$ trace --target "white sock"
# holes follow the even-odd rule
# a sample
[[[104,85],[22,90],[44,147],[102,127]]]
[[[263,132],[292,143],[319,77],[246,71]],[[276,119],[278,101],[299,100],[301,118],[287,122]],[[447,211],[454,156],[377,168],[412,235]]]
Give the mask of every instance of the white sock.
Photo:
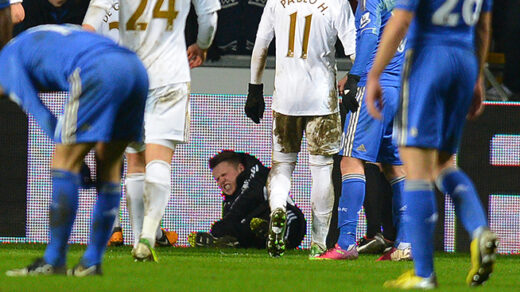
[[[141,233],[144,215],[144,203],[143,199],[144,193],[144,183],[145,173],[131,173],[127,175],[125,180],[126,194],[126,200],[129,217],[132,230],[134,238],[134,248],[137,244]]]
[[[311,196],[311,207],[312,211],[311,236],[312,241],[322,246],[326,246],[326,239],[328,234],[334,201],[334,194],[332,182],[332,177],[333,159],[331,156],[311,155],[309,157],[309,162],[312,179]]]
[[[273,165],[268,177],[268,183],[269,203],[271,212],[278,208],[286,209],[286,204],[291,186],[291,177],[295,167],[297,157],[297,153],[284,153],[273,151]]]
[[[145,213],[141,237],[148,239],[151,245],[154,246],[155,242],[155,237],[157,229],[164,214],[170,196],[171,186],[171,165],[161,160],[153,160],[146,165],[146,169],[144,187],[144,197]]]
[[[397,249],[403,250],[404,249],[411,248],[411,243],[404,242],[400,242],[398,246],[397,245]]]

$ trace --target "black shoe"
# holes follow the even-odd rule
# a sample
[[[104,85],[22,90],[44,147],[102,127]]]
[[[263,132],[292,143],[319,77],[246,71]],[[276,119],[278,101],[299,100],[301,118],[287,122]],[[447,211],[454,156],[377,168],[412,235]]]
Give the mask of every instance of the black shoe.
[[[285,244],[286,218],[286,211],[280,208],[277,208],[271,213],[269,231],[267,241],[267,248],[268,252],[271,257],[279,257],[283,255],[285,251]]]
[[[30,265],[24,268],[18,269],[8,270],[6,273],[7,276],[14,277],[20,276],[47,275],[53,275],[57,274],[66,275],[66,270],[65,265],[59,267],[55,267],[45,262],[44,258],[38,258]]]
[[[357,246],[358,253],[371,254],[379,254],[383,253],[386,248],[387,248],[386,243],[383,237],[380,233],[377,233],[374,237],[370,238],[368,238],[365,236],[358,241]]]
[[[188,237],[188,241],[191,247],[217,247],[221,248],[232,247],[238,247],[239,243],[235,237],[229,236],[215,237],[211,234],[207,232],[192,232]]]
[[[68,276],[84,277],[87,276],[102,275],[101,265],[100,264],[89,266],[91,267],[86,267],[82,264],[80,263],[73,268],[68,270],[67,273]]]

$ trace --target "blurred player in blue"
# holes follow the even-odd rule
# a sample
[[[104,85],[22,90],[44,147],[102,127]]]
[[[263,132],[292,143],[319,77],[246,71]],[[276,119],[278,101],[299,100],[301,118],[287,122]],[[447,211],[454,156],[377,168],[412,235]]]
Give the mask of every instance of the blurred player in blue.
[[[340,92],[348,90],[347,94],[342,94],[342,104],[346,111],[350,111],[347,116],[342,139],[342,147],[339,154],[343,156],[341,161],[342,191],[338,208],[338,226],[340,233],[337,245],[318,258],[325,259],[357,259],[358,253],[356,246],[356,231],[359,213],[364,201],[366,185],[364,162],[382,162],[384,172],[392,187],[394,222],[398,231],[395,246],[379,260],[411,260],[410,247],[400,225],[400,220],[406,208],[402,203],[401,199],[405,174],[399,157],[397,148],[392,142],[392,121],[397,109],[399,92],[400,74],[404,56],[404,45],[400,48],[382,74],[383,99],[386,105],[382,120],[377,120],[370,116],[364,103],[366,78],[373,63],[378,44],[386,24],[390,18],[395,4],[394,0],[368,0],[359,2],[355,15],[355,23],[357,31],[356,56],[353,66],[347,77],[338,82]]]
[[[496,248],[498,243],[496,235],[489,230],[485,213],[471,179],[461,170],[455,167],[454,154],[458,147],[465,119],[474,117],[482,111],[482,91],[483,69],[489,41],[492,0],[398,0],[394,14],[387,26],[379,47],[375,62],[368,76],[367,89],[367,103],[370,114],[379,119],[387,106],[381,96],[381,75],[409,28],[408,45],[402,77],[401,104],[395,121],[398,132],[396,137],[407,174],[403,199],[409,207],[405,219],[405,231],[411,240],[415,269],[404,274],[396,280],[384,283],[386,287],[431,289],[437,286],[433,263],[433,235],[437,216],[437,210],[434,189],[435,183],[441,191],[450,195],[454,203],[457,215],[472,237],[471,248],[472,267],[466,280],[469,285],[478,286],[487,280],[493,269]]]
[[[7,276],[17,276],[67,273],[76,276],[101,275],[101,261],[112,230],[112,226],[119,207],[121,167],[122,155],[128,143],[141,140],[145,104],[148,88],[148,78],[145,68],[134,53],[99,35],[83,31],[80,27],[45,25],[26,31],[6,45],[0,53],[0,94],[6,95],[34,117],[45,133],[55,141],[56,147],[52,163],[52,178],[53,190],[50,208],[50,241],[43,256],[28,267],[7,272]],[[97,161],[97,185],[98,197],[93,211],[89,245],[79,264],[66,272],[67,244],[72,228],[78,206],[78,189],[81,177],[80,168],[85,156],[91,149],[95,149]],[[57,119],[42,102],[38,95],[38,90],[69,91],[70,97],[64,106],[63,115]]]

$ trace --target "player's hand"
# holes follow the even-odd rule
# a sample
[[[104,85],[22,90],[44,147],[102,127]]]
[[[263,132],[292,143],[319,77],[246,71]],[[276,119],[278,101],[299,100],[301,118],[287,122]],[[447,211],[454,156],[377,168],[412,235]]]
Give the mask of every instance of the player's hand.
[[[484,96],[483,82],[481,77],[479,77],[476,84],[475,83],[474,91],[473,100],[468,113],[467,118],[467,119],[471,120],[474,119],[479,116],[483,112],[484,108],[483,102]]]
[[[95,28],[92,25],[84,23],[82,26],[84,30],[92,32],[96,32]]]
[[[346,113],[351,112],[353,113],[357,111],[359,107],[359,103],[356,99],[357,91],[357,85],[360,79],[360,76],[348,74],[346,81],[341,89],[341,84],[337,84],[340,90],[340,94],[342,98],[341,106]],[[339,81],[341,82],[343,80],[343,79]]]
[[[366,89],[366,96],[365,96],[367,108],[368,111],[371,116],[376,119],[381,120],[382,116],[381,112],[383,108],[382,90],[380,84],[379,80],[379,76],[371,76],[370,73],[367,80]]]
[[[12,24],[16,24],[19,23],[23,21],[25,17],[25,12],[23,7],[21,3],[10,4]]]
[[[188,47],[187,52],[190,69],[195,68],[203,64],[206,58],[207,50],[203,50],[195,43]]]
[[[265,103],[263,95],[263,84],[249,84],[247,98],[245,106],[245,110],[246,116],[250,118],[254,123],[259,124],[263,116],[265,108]]]

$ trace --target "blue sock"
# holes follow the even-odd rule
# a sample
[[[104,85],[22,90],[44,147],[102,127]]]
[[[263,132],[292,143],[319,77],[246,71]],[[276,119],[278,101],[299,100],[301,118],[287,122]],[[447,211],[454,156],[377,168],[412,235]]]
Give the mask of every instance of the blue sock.
[[[404,203],[411,207],[407,209],[404,226],[406,233],[409,237],[412,249],[412,254],[414,259],[415,271],[416,275],[423,277],[429,277],[433,272],[433,253],[434,249],[433,242],[433,236],[438,214],[437,213],[436,201],[434,191],[433,183],[423,180],[406,180],[403,195]]]
[[[487,222],[485,212],[481,203],[477,192],[470,178],[461,170],[457,168],[450,168],[442,172],[437,179],[437,185],[441,191],[450,195],[454,203],[456,213],[467,231],[472,235],[480,227],[487,227]]]
[[[338,207],[338,227],[340,230],[340,234],[338,240],[338,244],[341,248],[346,250],[351,245],[356,244],[356,232],[358,221],[358,216],[363,204],[365,193],[366,180],[364,175],[360,174],[350,174],[342,176],[342,191]]]
[[[104,182],[100,182],[98,185],[98,197],[93,211],[90,235],[90,242],[81,261],[81,262],[85,267],[100,264],[108,242],[110,238],[115,218],[119,210],[119,206],[121,191],[120,183]]]
[[[45,250],[44,259],[47,263],[57,267],[63,266],[66,262],[67,244],[75,218],[78,206],[78,189],[80,182],[80,175],[69,171],[53,169],[51,173],[53,189],[52,198],[52,202],[50,208],[50,242]]]
[[[397,231],[397,234],[394,246],[397,247],[401,242],[408,243],[410,242],[406,235],[405,231],[403,227],[403,219],[408,205],[404,204],[403,197],[405,178],[404,176],[392,179],[390,182],[392,189],[393,194],[392,197],[392,212],[393,222],[395,227]]]

